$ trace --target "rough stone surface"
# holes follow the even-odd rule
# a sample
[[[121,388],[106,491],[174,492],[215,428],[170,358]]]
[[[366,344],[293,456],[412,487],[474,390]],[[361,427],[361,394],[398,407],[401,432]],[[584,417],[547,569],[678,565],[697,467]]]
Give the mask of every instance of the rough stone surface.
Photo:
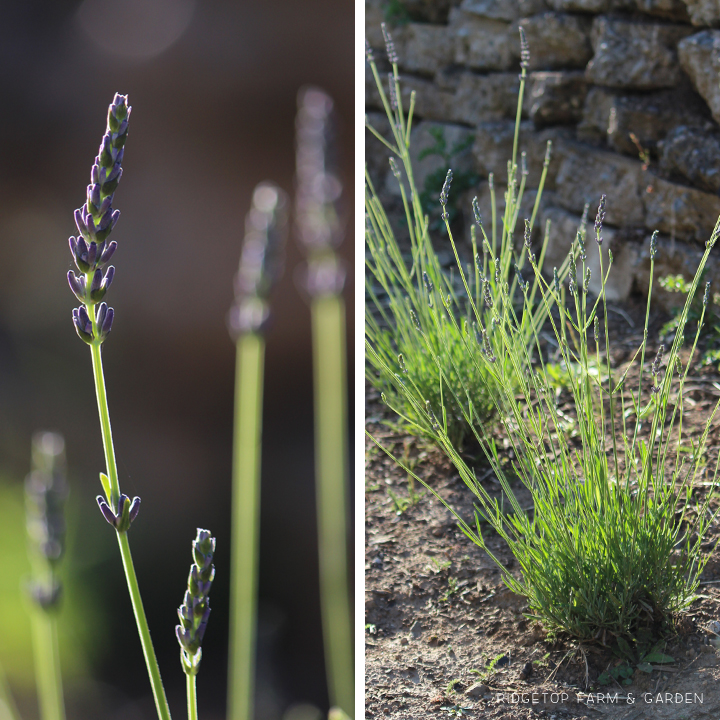
[[[641,89],[645,90],[674,86],[679,82],[681,75],[676,49],[677,42],[692,32],[690,28],[680,25],[639,23],[613,19],[601,16],[594,19],[591,37],[595,53],[587,67],[586,74],[589,81],[602,86]]]
[[[641,150],[632,139],[631,134],[635,136],[641,148],[656,154],[658,144],[672,128],[682,124],[703,125],[710,117],[707,107],[699,96],[689,88],[677,88],[639,95],[627,95],[593,86],[588,93],[583,111],[583,117],[577,129],[579,139],[596,144],[605,145],[622,153],[638,157]]]
[[[399,67],[406,71],[425,74],[434,75],[439,69],[452,62],[454,57],[454,39],[448,26],[414,23],[409,23],[393,31],[393,37],[399,58]]]
[[[613,11],[638,12],[648,15],[679,21],[688,21],[688,12],[682,0],[548,0],[548,4],[555,10],[569,12],[605,13]]]
[[[580,16],[552,12],[549,12],[521,19],[518,24],[525,30],[530,49],[530,70],[549,70],[567,68],[583,68],[592,56],[592,47],[590,41],[590,20]]]
[[[720,85],[717,80],[720,75],[720,30],[705,30],[684,39],[678,45],[678,53],[682,67],[689,76],[695,88],[708,104],[715,120],[720,123]]]
[[[454,45],[454,60],[457,64],[478,70],[507,70],[517,66],[519,55],[519,44],[517,36],[517,29],[507,22],[477,16],[460,9],[451,12],[449,28],[453,35]]]
[[[579,143],[568,144],[563,150],[563,158],[556,177],[557,195],[559,204],[569,210],[581,214],[585,203],[589,203],[591,209],[596,208],[602,194],[607,194],[606,222],[611,225],[621,226],[625,225],[634,226],[642,225],[645,216],[642,198],[644,188],[641,162],[606,151],[590,148]]]
[[[415,21],[431,23],[445,23],[452,8],[459,4],[459,0],[403,0],[402,4],[407,12],[408,16]],[[387,5],[387,1],[382,4]]]
[[[611,0],[548,0],[548,3],[553,10],[565,12],[582,12],[595,13],[606,12],[611,9]]]
[[[648,15],[663,18],[680,22],[689,22],[689,17],[687,9],[682,0],[612,0],[610,9],[631,12],[639,12]]]
[[[414,126],[411,132],[410,153],[416,186],[422,193],[427,178],[438,171],[445,172],[450,167],[455,174],[476,171],[472,150],[474,131],[466,127],[452,124],[421,122]],[[446,147],[446,158],[439,154],[431,154],[421,158],[428,150],[437,146],[437,139],[433,133],[442,133]],[[390,170],[387,170],[386,189],[393,194],[400,194],[398,182]]]
[[[662,169],[672,175],[677,175],[701,189],[718,194],[720,190],[720,132],[715,128],[692,128],[685,126],[680,126],[671,130],[663,142],[660,163]]]
[[[706,243],[720,214],[720,197],[692,188],[669,182],[656,176],[648,175],[647,191],[643,195],[646,212],[645,225],[648,230],[657,230],[674,238],[690,242]]]
[[[503,21],[507,23],[515,22],[520,18],[544,12],[549,9],[545,0],[463,0],[459,5],[459,9],[468,16]],[[449,17],[452,18],[452,10]]]
[[[365,26],[366,38],[371,47],[378,51],[385,46],[381,28],[381,23],[385,21],[385,15],[382,0],[365,0]]]
[[[509,23],[518,19],[524,13],[521,13],[518,0],[464,0],[460,5],[460,9],[465,13],[481,18],[503,21]]]
[[[538,129],[550,125],[557,125],[576,124],[582,117],[583,106],[587,93],[587,84],[583,71],[566,71],[544,72],[540,71],[532,73],[526,86],[525,107],[530,118]]]
[[[519,82],[517,73],[495,73],[487,75],[477,75],[473,73],[463,73],[460,77],[454,97],[451,115],[448,120],[467,123],[473,125],[485,120],[514,117],[517,109]]]
[[[691,22],[695,25],[700,26],[705,25],[716,26],[720,25],[720,4],[715,0],[684,0]]]

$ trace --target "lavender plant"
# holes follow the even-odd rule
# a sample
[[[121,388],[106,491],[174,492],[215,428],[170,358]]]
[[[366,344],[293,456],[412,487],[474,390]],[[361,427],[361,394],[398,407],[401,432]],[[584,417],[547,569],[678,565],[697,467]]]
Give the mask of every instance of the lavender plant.
[[[258,555],[263,377],[265,341],[262,332],[269,318],[269,293],[280,272],[286,229],[287,200],[283,190],[270,183],[261,183],[254,191],[251,209],[246,218],[245,235],[239,267],[235,280],[235,302],[228,316],[230,333],[236,343],[235,411],[233,444],[232,535],[230,624],[230,646],[228,676],[228,717],[232,720],[250,720],[253,716]]]
[[[298,236],[308,259],[304,284],[311,299],[315,406],[315,448],[320,587],[326,672],[331,705],[336,707],[336,714],[350,715],[354,709],[354,681],[352,647],[352,622],[349,603],[347,569],[347,504],[346,495],[347,473],[347,431],[345,347],[345,307],[341,293],[344,285],[345,271],[335,251],[343,236],[338,204],[342,193],[342,186],[333,163],[333,101],[323,90],[310,87],[299,92],[296,123],[297,135],[297,188],[296,203]]]
[[[582,641],[629,643],[643,626],[654,625],[687,607],[696,596],[700,576],[710,553],[703,550],[704,537],[720,511],[710,509],[709,500],[718,481],[719,458],[705,500],[694,495],[710,426],[720,404],[715,404],[691,457],[683,453],[683,390],[694,358],[710,294],[706,285],[701,314],[688,349],[685,342],[689,314],[707,259],[720,234],[720,217],[708,242],[686,299],[669,352],[660,344],[648,369],[645,358],[653,342],[648,332],[657,234],[652,238],[650,278],[643,339],[625,371],[613,373],[605,290],[613,259],[610,252],[608,267],[602,249],[605,199],[603,195],[596,217],[593,243],[599,255],[601,292],[594,302],[588,295],[586,258],[591,249],[580,234],[570,245],[568,287],[556,277],[547,282],[529,249],[530,265],[565,365],[575,364],[580,370],[570,378],[580,446],[562,431],[563,424],[548,386],[546,358],[536,329],[530,347],[522,340],[524,317],[530,312],[529,283],[518,278],[524,300],[520,314],[516,312],[506,288],[491,308],[497,346],[476,359],[493,380],[493,399],[514,456],[507,465],[499,455],[488,428],[478,420],[470,401],[465,417],[502,487],[501,498],[491,496],[453,445],[444,427],[435,421],[434,430],[439,443],[477,499],[474,523],[454,514],[462,531],[495,561],[508,588],[527,597],[530,613],[552,630],[566,632]],[[486,545],[482,522],[504,539],[522,570],[517,579]],[[522,507],[511,484],[517,479],[531,494],[532,508]],[[434,322],[457,323],[447,308],[433,308]],[[435,352],[423,328],[417,330],[431,355]],[[631,384],[630,369],[637,363],[637,385]],[[517,374],[518,367],[533,368],[530,372]],[[407,390],[407,402],[419,402]],[[419,483],[426,484],[406,467]]]
[[[181,647],[181,663],[186,676],[188,716],[189,720],[197,720],[197,708],[196,679],[202,655],[201,644],[206,628],[210,612],[208,597],[215,573],[214,565],[212,564],[216,542],[208,530],[198,528],[196,538],[192,544],[193,563],[190,569],[186,591],[182,605],[178,610],[180,624],[176,626],[176,635]]]
[[[29,553],[33,570],[28,589],[34,606],[31,614],[36,676],[40,714],[43,720],[64,720],[65,714],[56,622],[56,612],[61,598],[62,586],[57,570],[65,548],[65,530],[64,505],[68,494],[63,437],[57,433],[43,432],[34,435],[32,443],[32,471],[25,480],[26,513]]]
[[[457,447],[472,433],[465,417],[471,404],[475,417],[489,421],[495,411],[491,377],[474,355],[497,355],[492,309],[501,299],[507,286],[511,303],[522,304],[519,284],[513,273],[515,265],[522,270],[526,256],[515,254],[515,234],[528,175],[524,151],[519,153],[519,132],[524,89],[530,51],[521,29],[521,72],[512,156],[509,160],[504,212],[498,220],[494,175],[490,174],[491,226],[488,238],[477,198],[471,204],[475,223],[471,228],[471,256],[468,267],[461,259],[451,232],[448,199],[454,173],[448,170],[440,195],[441,222],[448,230],[451,247],[456,261],[463,269],[459,276],[442,268],[429,231],[429,225],[414,178],[409,148],[416,95],[412,92],[407,116],[404,110],[395,47],[388,29],[383,25],[388,59],[392,66],[386,94],[371,48],[367,47],[367,57],[392,132],[388,140],[366,121],[366,127],[391,152],[390,167],[399,184],[410,246],[404,247],[398,240],[373,183],[366,170],[366,294],[369,300],[366,316],[366,379],[385,395],[388,405],[412,432],[431,438],[435,437],[434,421],[425,406],[428,401],[437,412],[438,421]],[[549,309],[545,303],[536,303],[538,284],[532,279],[529,290],[531,312],[524,317],[522,340],[531,343],[533,331],[542,325]],[[548,142],[543,169],[530,218],[524,223],[523,240],[529,248],[550,160],[551,146]],[[455,317],[455,324],[437,320],[436,309],[444,308]],[[547,225],[537,264],[542,270],[548,235]],[[565,262],[558,271],[563,280],[569,268]],[[417,327],[433,349],[428,353]],[[407,401],[408,386],[412,388],[414,401]],[[523,364],[507,371],[526,372]]]
[[[142,602],[127,535],[129,529],[139,510],[140,498],[130,499],[120,491],[102,363],[102,346],[112,327],[115,312],[103,300],[114,277],[114,267],[107,265],[117,249],[117,242],[107,240],[119,219],[119,211],[112,208],[114,196],[122,175],[122,164],[131,110],[127,96],[116,94],[108,109],[107,126],[91,171],[91,181],[87,188],[87,201],[75,213],[78,236],[69,238],[70,250],[79,275],[71,270],[68,274],[69,286],[82,305],[73,310],[73,320],[78,336],[90,346],[95,386],[107,472],[99,475],[105,495],[96,498],[103,516],[116,532],[128,588],[159,720],[170,720],[170,713]]]

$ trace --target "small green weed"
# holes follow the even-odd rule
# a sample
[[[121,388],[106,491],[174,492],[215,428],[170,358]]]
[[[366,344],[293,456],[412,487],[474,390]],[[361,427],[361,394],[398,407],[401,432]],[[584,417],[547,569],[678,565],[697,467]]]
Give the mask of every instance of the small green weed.
[[[451,567],[452,563],[451,561],[440,562],[434,557],[430,559],[433,564],[433,568],[429,565],[425,568],[431,570],[434,574],[438,574],[447,569]]]
[[[476,674],[482,682],[487,681],[493,674],[497,664],[506,657],[504,653],[500,653],[488,661],[485,665],[482,670],[472,669],[469,672]]]
[[[453,595],[457,594],[458,590],[458,581],[456,577],[450,576],[448,579],[448,587],[445,592],[440,598],[440,602],[448,602]]]

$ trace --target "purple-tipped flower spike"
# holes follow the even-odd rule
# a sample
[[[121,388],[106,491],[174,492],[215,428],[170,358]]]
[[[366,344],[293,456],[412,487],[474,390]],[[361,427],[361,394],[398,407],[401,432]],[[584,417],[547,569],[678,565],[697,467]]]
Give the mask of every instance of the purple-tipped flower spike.
[[[385,42],[386,46],[386,50],[389,62],[395,65],[398,61],[398,58],[394,44],[394,43],[385,23],[381,23],[381,28]]]
[[[39,568],[35,561],[43,563],[46,569],[31,580],[28,589],[33,600],[44,609],[49,610],[58,604],[62,588],[55,575],[55,569],[64,552],[66,525],[64,517],[64,507],[68,493],[65,460],[65,444],[62,436],[51,431],[34,434],[32,444],[32,471],[25,480],[26,524],[30,551],[33,558],[33,566]]]
[[[97,320],[97,337],[94,336],[89,318],[93,306],[103,299],[113,279],[115,270],[111,266],[104,274],[102,270],[112,257],[117,247],[115,242],[107,242],[107,238],[117,223],[120,213],[112,208],[113,197],[122,175],[121,163],[123,158],[131,109],[127,103],[127,96],[116,94],[108,109],[107,126],[91,171],[91,181],[86,190],[86,203],[74,213],[78,236],[69,238],[70,251],[81,277],[69,273],[68,280],[72,291],[85,306],[73,312],[76,328],[81,338],[89,343],[102,342],[109,332],[114,314],[111,308],[98,309],[95,313]]]
[[[604,223],[605,215],[606,196],[604,193],[601,198],[596,216],[595,225],[594,224],[597,244],[601,245],[603,241],[602,234],[601,236],[603,221]]]
[[[521,60],[520,64],[521,68],[526,70],[529,68],[530,56],[529,45],[523,28],[521,27],[519,28],[520,40],[520,48],[521,46],[520,56]]]
[[[252,206],[246,218],[246,231],[242,248],[238,272],[235,277],[235,302],[228,315],[228,325],[233,339],[244,333],[260,332],[266,324],[269,316],[268,296],[281,271],[287,224],[287,198],[284,192],[272,183],[265,182],[258,185],[253,193]]]
[[[441,191],[440,198],[440,202],[444,209],[447,204],[449,192],[453,177],[452,170],[448,169],[444,183]],[[445,212],[443,216],[445,218]]]
[[[480,212],[479,205],[477,197],[474,197],[472,203],[473,212],[475,221],[478,226],[482,228],[482,217]]]
[[[43,432],[34,434],[32,442],[32,471],[25,480],[25,488],[27,527],[30,544],[37,553],[53,565],[60,559],[64,551],[65,524],[63,508],[68,494],[65,459],[65,444],[62,435],[50,432]]]
[[[176,626],[176,636],[181,647],[181,660],[186,675],[197,675],[201,658],[201,644],[206,628],[210,612],[208,596],[215,574],[215,569],[212,563],[215,550],[216,542],[209,531],[198,528],[196,538],[191,546],[194,563],[191,567],[183,602],[178,611],[180,625]]]
[[[121,494],[119,499],[117,512],[113,511],[106,499],[101,496],[97,496],[96,500],[101,511],[106,521],[116,529],[118,533],[123,533],[127,532],[133,522],[138,515],[141,501],[139,497],[134,497],[132,502],[128,496]]]
[[[345,281],[345,268],[333,250],[343,238],[343,225],[340,214],[340,203],[343,190],[334,161],[336,155],[333,107],[334,103],[328,94],[319,88],[305,87],[298,93],[298,112],[296,118],[296,172],[297,176],[296,215],[297,234],[308,259],[307,267],[300,279],[305,289],[311,296],[336,295],[341,292]]]

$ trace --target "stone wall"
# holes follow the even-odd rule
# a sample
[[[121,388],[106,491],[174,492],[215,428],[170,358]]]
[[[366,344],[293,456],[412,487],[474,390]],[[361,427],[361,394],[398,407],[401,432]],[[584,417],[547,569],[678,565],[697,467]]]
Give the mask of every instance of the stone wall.
[[[591,205],[591,221],[601,193],[607,194],[606,237],[616,259],[615,279],[607,295],[620,302],[634,289],[646,292],[650,233],[660,231],[659,273],[692,273],[720,212],[720,0],[402,0],[404,21],[391,27],[399,59],[405,105],[412,90],[417,94],[412,141],[419,187],[443,162],[441,157],[418,158],[419,151],[433,143],[440,128],[451,145],[465,145],[450,165],[475,171],[483,178],[493,171],[497,183],[504,177],[511,151],[518,90],[519,54],[518,26],[524,28],[532,54],[523,110],[521,148],[527,152],[530,188],[537,187],[547,139],[553,140],[553,155],[537,230],[552,219],[551,263],[560,262],[575,234],[585,202]],[[388,13],[385,0],[366,0],[366,33],[378,62],[386,62],[380,24]],[[396,193],[397,183],[388,171],[386,150],[368,133],[367,152],[369,169],[385,193]],[[381,129],[387,126],[372,77],[368,71],[366,98],[369,120]],[[482,207],[488,204],[487,182],[476,189]],[[720,263],[711,262],[710,274],[720,280]]]

